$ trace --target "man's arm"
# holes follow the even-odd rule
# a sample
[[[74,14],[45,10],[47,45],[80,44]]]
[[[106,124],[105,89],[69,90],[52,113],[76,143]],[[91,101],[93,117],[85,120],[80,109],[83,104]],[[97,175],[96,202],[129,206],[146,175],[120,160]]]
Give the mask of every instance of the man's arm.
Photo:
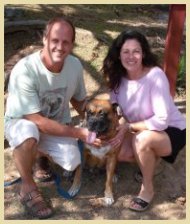
[[[58,123],[58,122],[47,118],[42,116],[40,113],[36,113],[36,114],[25,115],[24,118],[29,120],[35,123],[40,131],[47,134],[57,136],[77,138],[82,140],[84,142],[92,144],[91,143],[93,142],[89,142],[89,137],[93,134],[86,128],[78,128],[62,124]],[[96,138],[93,143],[96,147],[100,147],[102,144],[101,140]]]
[[[25,115],[24,118],[33,122],[36,124],[40,132],[47,134],[56,136],[60,136],[69,137],[78,138],[84,141],[86,141],[89,132],[87,129],[83,128],[77,128],[70,126],[58,123],[59,122],[50,119],[43,116],[39,113],[37,113],[33,114]]]

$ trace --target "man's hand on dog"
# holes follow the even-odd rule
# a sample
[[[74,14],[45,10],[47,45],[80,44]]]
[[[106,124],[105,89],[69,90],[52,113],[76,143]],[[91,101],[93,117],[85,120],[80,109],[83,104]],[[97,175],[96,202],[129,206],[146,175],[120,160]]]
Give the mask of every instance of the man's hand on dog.
[[[104,145],[105,145],[105,141],[101,140],[103,139],[96,138],[96,133],[94,136],[94,132],[89,131],[87,128],[81,128],[83,129],[81,138],[80,139],[84,142],[90,145],[92,145],[96,147],[100,147]]]

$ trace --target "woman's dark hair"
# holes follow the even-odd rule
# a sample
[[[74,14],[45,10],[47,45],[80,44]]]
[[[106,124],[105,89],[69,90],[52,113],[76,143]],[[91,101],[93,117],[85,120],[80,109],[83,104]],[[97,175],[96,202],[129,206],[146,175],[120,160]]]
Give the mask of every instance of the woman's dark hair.
[[[64,17],[56,17],[52,19],[48,21],[48,22],[45,28],[43,35],[44,37],[48,37],[49,34],[51,29],[55,23],[60,22],[64,22],[68,23],[71,27],[73,31],[73,35],[72,39],[73,43],[75,41],[75,37],[76,33],[75,28],[72,22],[68,19]]]
[[[139,32],[137,31],[123,31],[113,42],[110,48],[109,49],[108,53],[104,60],[102,69],[101,70],[108,84],[108,87],[112,90],[116,91],[118,88],[120,84],[121,80],[122,77],[126,76],[126,70],[122,65],[120,59],[120,51],[122,47],[126,40],[130,39],[134,39],[138,41],[140,43],[142,50],[143,55],[142,64],[145,66],[158,66],[157,57],[151,52],[149,44],[145,36]]]

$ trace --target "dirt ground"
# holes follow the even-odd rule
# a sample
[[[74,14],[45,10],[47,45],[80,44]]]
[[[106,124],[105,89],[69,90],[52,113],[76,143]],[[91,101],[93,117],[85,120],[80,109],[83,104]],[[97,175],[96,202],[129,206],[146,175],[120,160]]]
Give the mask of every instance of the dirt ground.
[[[114,185],[115,202],[111,207],[106,207],[102,199],[103,197],[105,178],[105,172],[97,170],[93,173],[86,169],[83,171],[82,184],[79,194],[73,200],[68,200],[61,197],[57,192],[54,180],[46,183],[39,183],[38,185],[43,192],[51,198],[55,212],[54,216],[49,219],[56,220],[137,220],[182,220],[186,218],[186,190],[185,181],[186,177],[185,173],[185,148],[179,155],[175,163],[172,165],[162,161],[160,168],[162,173],[157,174],[154,179],[155,189],[155,196],[150,208],[146,211],[139,213],[131,211],[128,208],[130,201],[139,191],[140,185],[134,178],[134,174],[137,169],[136,165],[127,163],[119,163],[117,168],[118,180]],[[26,214],[22,206],[18,201],[19,183],[4,188],[4,220],[13,220],[36,219]],[[5,150],[5,180],[8,173],[9,178],[16,178],[18,175],[11,160],[11,156],[8,150]],[[66,189],[72,183],[64,179],[63,186]]]
[[[137,170],[137,165],[128,163],[119,163],[117,168],[118,180],[114,185],[115,203],[109,207],[105,206],[102,199],[103,197],[105,178],[105,172],[97,170],[93,172],[86,169],[83,171],[82,184],[79,194],[72,200],[68,200],[61,197],[57,192],[54,181],[43,183],[37,183],[41,190],[51,198],[55,212],[54,216],[49,219],[55,220],[140,220],[184,220],[186,216],[186,151],[185,147],[180,153],[175,163],[171,165],[162,161],[158,171],[154,178],[155,190],[155,197],[150,207],[147,211],[139,213],[130,211],[128,207],[131,198],[137,194],[141,185],[135,180],[134,175]],[[39,49],[42,46],[38,38],[42,35],[40,31],[36,32],[30,39],[26,45],[21,47],[22,37],[27,38],[25,31],[20,31],[13,34],[7,34],[5,40],[5,73],[9,74],[13,66],[21,57]],[[19,187],[20,183],[4,188],[4,220],[14,220],[35,219],[25,213],[24,209],[18,200]],[[103,88],[100,77],[95,79],[93,69],[87,66],[84,72],[88,95],[91,95],[95,92]],[[4,156],[5,176],[5,180],[10,180],[19,176],[13,163],[11,153],[8,149],[9,145],[5,144]],[[78,38],[83,38],[87,43],[91,39],[92,33],[77,28]],[[91,57],[98,57],[97,53],[94,49],[98,46],[99,51],[103,47],[95,42],[91,50]],[[177,98],[179,107],[182,103],[184,115],[185,97],[184,95]],[[65,188],[72,183],[64,178],[63,182]],[[75,52],[77,54],[83,46],[81,44]],[[86,57],[90,57],[89,56],[87,50]],[[75,116],[74,111],[72,116]]]

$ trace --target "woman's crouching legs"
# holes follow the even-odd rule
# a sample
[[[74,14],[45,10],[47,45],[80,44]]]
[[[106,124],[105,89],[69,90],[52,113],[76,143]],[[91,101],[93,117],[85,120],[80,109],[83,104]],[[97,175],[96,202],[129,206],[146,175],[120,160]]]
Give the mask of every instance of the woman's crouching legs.
[[[134,155],[141,171],[143,176],[143,179],[140,192],[139,191],[138,197],[144,201],[150,203],[154,195],[154,191],[153,180],[154,172],[158,161],[160,157],[170,153],[171,151],[171,145],[170,141],[168,137],[164,132],[160,132],[152,131],[145,130],[134,135],[133,142]]]

